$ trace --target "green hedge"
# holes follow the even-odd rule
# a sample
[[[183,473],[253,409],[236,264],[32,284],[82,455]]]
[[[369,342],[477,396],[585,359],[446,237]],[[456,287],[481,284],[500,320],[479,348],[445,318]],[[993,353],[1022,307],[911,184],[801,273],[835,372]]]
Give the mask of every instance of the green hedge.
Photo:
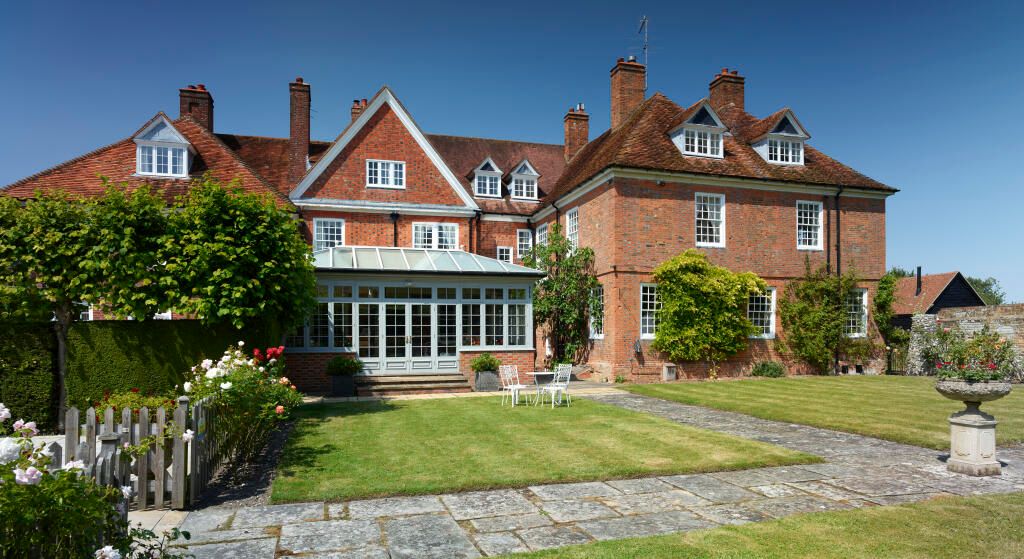
[[[184,373],[205,358],[218,359],[227,347],[243,339],[249,348],[279,344],[280,336],[276,327],[249,329],[242,333],[229,326],[212,329],[192,320],[169,321],[104,321],[75,323],[69,331],[68,348],[68,373],[67,384],[69,405],[84,407],[103,398],[104,394],[137,388],[144,393],[163,393],[183,382]]]
[[[54,332],[49,324],[0,324],[0,402],[10,409],[14,420],[22,418],[36,422],[40,428],[48,431],[54,428],[54,410],[56,357]]]

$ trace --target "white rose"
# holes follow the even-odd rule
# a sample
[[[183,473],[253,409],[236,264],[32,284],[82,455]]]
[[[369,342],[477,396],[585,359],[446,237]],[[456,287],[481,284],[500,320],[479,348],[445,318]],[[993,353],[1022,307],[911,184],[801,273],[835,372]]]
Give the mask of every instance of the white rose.
[[[194,432],[191,429],[187,429],[182,435],[182,440],[184,443],[188,443],[193,440],[194,436]]]
[[[192,385],[191,383],[186,381],[183,385],[183,389],[185,393],[189,393],[191,391]]]
[[[73,460],[64,465],[63,468],[65,470],[78,469],[80,470],[85,468],[85,463],[81,460]]]
[[[0,422],[5,421],[11,418],[11,414],[10,410],[1,403],[0,404]]]
[[[0,438],[0,464],[4,464],[15,461],[19,458],[22,451],[22,447],[20,443],[16,442],[16,439],[10,438]]]
[[[207,379],[213,379],[217,378],[220,374],[220,369],[216,367],[214,367],[209,370],[205,375]]]
[[[202,361],[201,365],[203,369],[209,369],[213,366],[213,361],[210,359],[206,359]]]
[[[95,559],[122,559],[121,553],[109,545],[95,551],[94,555]]]
[[[220,388],[224,390],[228,390],[232,387],[232,383],[230,382],[225,382],[221,384],[220,383]]]
[[[277,359],[276,358],[272,358],[267,362],[271,365],[274,365],[277,361]]]
[[[239,348],[244,347],[245,343],[246,342],[239,340],[241,341],[238,341],[237,345]]]

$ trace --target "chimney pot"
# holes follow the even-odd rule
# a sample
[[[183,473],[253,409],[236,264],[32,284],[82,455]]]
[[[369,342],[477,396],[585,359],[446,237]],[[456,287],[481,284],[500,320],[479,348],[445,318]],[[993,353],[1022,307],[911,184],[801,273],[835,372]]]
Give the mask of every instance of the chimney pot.
[[[620,57],[611,71],[611,128],[615,128],[624,121],[629,114],[645,100],[646,67],[642,64],[633,61],[627,62]]]
[[[295,79],[295,83],[304,83],[304,81],[302,77],[296,77]]]
[[[200,84],[197,85],[197,89],[201,91],[205,91],[206,89],[205,85],[200,83]]]

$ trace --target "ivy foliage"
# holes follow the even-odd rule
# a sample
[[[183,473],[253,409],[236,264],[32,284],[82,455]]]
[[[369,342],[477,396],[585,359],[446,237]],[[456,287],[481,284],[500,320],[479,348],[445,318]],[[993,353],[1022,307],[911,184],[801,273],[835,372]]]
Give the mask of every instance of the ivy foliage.
[[[892,321],[894,315],[893,306],[896,301],[896,286],[901,276],[891,271],[880,278],[873,302],[873,314],[875,325],[887,345],[892,346],[903,345],[909,341],[909,333],[901,328],[893,326]]]
[[[574,247],[566,237],[562,235],[558,224],[552,224],[549,231],[547,244],[535,246],[523,260],[526,265],[544,271],[547,275],[535,285],[534,291],[533,308],[535,324],[542,326],[547,331],[552,350],[551,363],[578,362],[584,360],[589,344],[589,321],[592,316],[599,323],[603,318],[602,310],[596,291],[600,286],[594,272],[594,251],[587,247]]]
[[[659,265],[654,272],[661,307],[653,347],[666,354],[673,361],[707,361],[714,375],[718,362],[746,348],[749,337],[757,331],[746,316],[746,307],[750,295],[764,292],[768,285],[755,274],[748,272],[734,272],[726,268],[712,264],[702,252],[690,249]]]
[[[832,370],[833,360],[837,354],[849,353],[852,359],[861,359],[872,351],[869,340],[851,338],[845,335],[845,325],[847,317],[846,295],[858,285],[858,276],[851,271],[841,275],[831,274],[824,266],[813,270],[808,261],[804,275],[789,282],[784,297],[779,300],[779,310],[782,326],[781,344],[784,349],[823,373]]]

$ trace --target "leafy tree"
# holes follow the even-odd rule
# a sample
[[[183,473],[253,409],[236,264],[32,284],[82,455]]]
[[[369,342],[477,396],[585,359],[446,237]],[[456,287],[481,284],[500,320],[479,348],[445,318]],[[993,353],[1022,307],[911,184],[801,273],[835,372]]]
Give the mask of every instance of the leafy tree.
[[[551,362],[561,362],[568,359],[577,362],[583,359],[588,348],[589,320],[592,315],[597,322],[602,319],[602,310],[595,290],[601,285],[594,274],[594,251],[586,247],[575,248],[560,232],[560,227],[554,223],[549,231],[547,244],[535,246],[523,260],[526,265],[546,272],[545,278],[538,282],[534,289],[533,309],[535,322],[546,327],[552,350]]]
[[[893,307],[896,301],[896,285],[901,277],[908,277],[898,275],[898,269],[894,268],[880,278],[873,304],[873,316],[876,327],[888,345],[892,346],[904,344],[909,340],[909,334],[903,329],[892,325],[892,320],[894,316]]]
[[[908,277],[912,277],[916,274],[911,270],[897,266],[894,266],[886,273],[898,279]]]
[[[659,265],[654,272],[661,307],[653,347],[666,354],[673,361],[705,361],[709,364],[712,376],[716,374],[718,362],[746,348],[749,337],[757,331],[746,316],[746,307],[750,295],[764,292],[768,284],[751,272],[733,272],[724,267],[713,265],[702,252],[691,249]]]
[[[995,277],[989,277],[984,279],[975,277],[966,277],[966,279],[980,296],[986,305],[999,305],[1005,303],[1005,292]]]
[[[299,232],[294,218],[267,196],[246,193],[236,186],[223,187],[216,179],[207,176],[192,185],[188,195],[179,201],[175,211],[169,215],[169,233],[162,255],[170,278],[167,285],[175,310],[195,316],[209,324],[229,323],[240,329],[250,321],[273,319],[286,328],[305,319],[314,303],[315,279],[310,249]]]
[[[804,276],[793,280],[787,285],[785,296],[778,302],[783,331],[781,339],[783,348],[822,372],[830,370],[835,356],[849,349],[853,353],[863,353],[865,344],[861,341],[854,340],[845,335],[845,323],[848,315],[845,304],[847,294],[857,286],[858,278],[852,271],[840,276],[830,274],[825,266],[813,271],[808,261]]]

